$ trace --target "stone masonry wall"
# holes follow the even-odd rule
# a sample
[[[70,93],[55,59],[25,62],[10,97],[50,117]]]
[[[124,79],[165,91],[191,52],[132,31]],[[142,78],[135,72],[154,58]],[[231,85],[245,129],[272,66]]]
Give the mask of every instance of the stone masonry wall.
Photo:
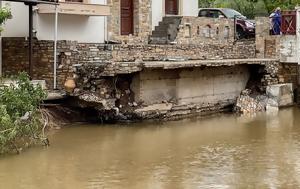
[[[134,29],[134,33],[131,35],[121,35],[120,31],[121,25],[121,5],[120,0],[108,0],[108,3],[111,7],[111,16],[108,17],[108,28],[110,39],[111,40],[118,41],[124,43],[134,44],[141,43],[148,43],[148,38],[152,30],[152,26],[151,28],[152,23],[151,0],[134,0],[133,3],[134,10],[133,11]]]
[[[140,63],[144,61],[162,61],[170,59],[199,60],[234,59],[255,58],[255,44],[249,41],[243,42],[238,42],[235,44],[226,44],[222,45],[212,44],[186,45],[112,45],[96,44],[80,43],[69,41],[58,41],[58,63],[57,68],[58,82],[58,87],[62,88],[63,84],[68,77],[72,77],[74,72],[74,65],[91,64],[91,71],[96,69],[92,68],[98,64],[105,67],[105,71],[99,76],[132,73],[140,70]],[[28,70],[28,57],[27,46],[28,42],[23,38],[3,38],[2,48],[3,50],[3,73],[6,75],[13,75],[19,72]],[[52,89],[53,85],[53,41],[35,41],[34,46],[34,71],[33,79],[42,79],[46,80],[47,86]],[[129,62],[121,64],[118,62]]]
[[[271,36],[270,33],[270,25],[271,27],[270,19],[266,17],[257,17],[256,20],[256,48],[257,58],[275,58],[279,59],[279,48],[276,48],[279,46],[280,40],[279,41],[280,36]]]
[[[222,44],[218,43],[214,44],[206,43],[201,43],[193,45],[117,45],[113,46],[113,53],[112,51],[113,60],[117,62],[147,61],[159,61],[171,59],[197,60],[205,60],[228,59],[234,59],[255,58],[255,46],[254,42],[250,41],[242,41],[244,42],[228,43]]]
[[[100,44],[79,44],[75,42],[67,41],[58,41],[58,54],[57,77],[57,83],[59,88],[63,88],[62,87],[65,81],[69,77],[73,77],[73,65],[76,64],[92,62],[101,62],[106,61],[111,59],[111,51],[106,51],[104,46]],[[2,55],[3,65],[2,63],[4,75],[15,75],[20,72],[29,70],[28,59],[28,41],[25,40],[25,38],[3,38],[2,43],[2,47],[3,51]],[[53,57],[54,53],[53,46],[53,41],[35,41],[33,51],[33,79],[41,79],[46,80],[47,87],[51,89],[53,88]]]
[[[182,17],[177,36],[175,41],[179,44],[197,44],[205,42],[216,43],[220,43],[233,42],[234,40],[234,22],[230,19],[220,19],[197,17]]]
[[[271,27],[270,19],[266,17],[259,17],[257,18],[256,19],[256,47],[257,57],[260,58],[275,58],[280,60],[280,62],[289,63],[297,63],[298,61],[297,44],[297,36],[295,35],[270,35],[270,25]]]
[[[280,63],[279,66],[278,75],[279,79],[279,83],[292,83],[293,85],[293,89],[298,88],[298,64],[284,63]]]

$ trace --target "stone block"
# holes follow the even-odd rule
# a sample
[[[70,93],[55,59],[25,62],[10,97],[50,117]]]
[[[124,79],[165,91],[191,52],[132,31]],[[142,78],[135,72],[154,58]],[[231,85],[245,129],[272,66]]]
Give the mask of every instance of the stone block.
[[[291,83],[287,83],[285,84],[279,84],[267,86],[266,92],[268,97],[269,98],[275,101],[278,105],[278,107],[283,107],[293,105],[294,101],[293,92],[293,86]],[[272,105],[274,106],[274,102]]]

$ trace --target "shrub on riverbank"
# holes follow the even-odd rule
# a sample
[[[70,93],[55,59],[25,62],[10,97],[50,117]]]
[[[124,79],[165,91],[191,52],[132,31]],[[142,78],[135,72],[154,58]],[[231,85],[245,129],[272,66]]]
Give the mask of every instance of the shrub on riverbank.
[[[31,83],[27,74],[26,73],[22,73],[16,78],[16,82],[7,86],[3,85],[0,88],[0,154],[8,152],[15,150],[18,152],[24,147],[28,145],[37,140],[43,139],[42,116],[39,110],[39,105],[46,96],[45,92],[40,85],[35,86]]]

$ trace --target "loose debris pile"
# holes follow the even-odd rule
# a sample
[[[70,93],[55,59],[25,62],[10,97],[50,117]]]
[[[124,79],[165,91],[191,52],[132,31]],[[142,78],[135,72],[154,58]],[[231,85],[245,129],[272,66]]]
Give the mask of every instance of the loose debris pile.
[[[265,94],[260,94],[256,92],[249,89],[244,90],[238,98],[234,110],[239,113],[246,114],[252,114],[256,112],[269,111],[278,111],[278,108],[293,105],[293,91],[292,84],[278,84],[276,85],[269,85],[266,89],[266,90]]]

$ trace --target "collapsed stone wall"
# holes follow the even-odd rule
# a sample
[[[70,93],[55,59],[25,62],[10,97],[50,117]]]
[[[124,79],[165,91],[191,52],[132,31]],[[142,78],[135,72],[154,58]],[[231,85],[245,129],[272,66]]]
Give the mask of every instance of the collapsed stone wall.
[[[253,71],[251,72],[251,76],[246,88],[246,90],[242,91],[241,95],[239,96],[235,105],[235,111],[244,114],[253,114],[257,112],[266,111],[278,111],[278,108],[293,105],[294,100],[294,94],[298,87],[298,64],[284,63],[275,62],[271,64],[268,64],[264,67],[258,67]]]
[[[92,68],[97,64],[105,67],[105,71],[100,73],[96,72],[100,76],[113,76],[117,74],[125,74],[140,71],[140,67],[143,61],[161,61],[173,59],[186,60],[205,60],[232,59],[255,58],[255,44],[251,41],[223,44],[218,43],[214,44],[203,43],[196,45],[145,45],[141,44],[137,45],[113,44],[106,45],[104,44],[80,43],[72,41],[58,41],[58,59],[57,72],[58,88],[62,90],[65,80],[69,77],[73,77],[74,71],[74,65],[79,67],[84,64],[91,65],[90,68]],[[21,71],[26,71],[29,69],[28,62],[28,42],[23,38],[2,38],[2,49],[3,71],[4,75],[14,75]],[[53,56],[54,52],[53,48],[54,44],[53,41],[34,40],[33,69],[33,79],[44,79],[49,89],[53,88]]]

